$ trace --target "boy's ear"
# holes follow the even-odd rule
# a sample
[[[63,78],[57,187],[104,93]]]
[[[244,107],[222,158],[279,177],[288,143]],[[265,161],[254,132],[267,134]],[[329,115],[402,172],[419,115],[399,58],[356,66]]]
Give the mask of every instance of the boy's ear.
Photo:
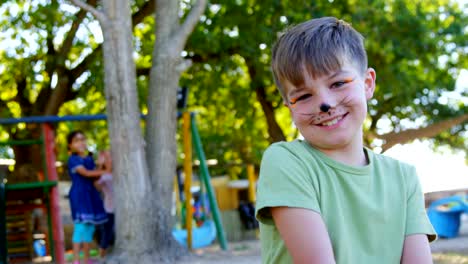
[[[368,100],[372,98],[375,90],[375,86],[376,74],[375,70],[373,68],[369,68],[366,70],[364,82],[365,87],[365,91],[366,99]]]

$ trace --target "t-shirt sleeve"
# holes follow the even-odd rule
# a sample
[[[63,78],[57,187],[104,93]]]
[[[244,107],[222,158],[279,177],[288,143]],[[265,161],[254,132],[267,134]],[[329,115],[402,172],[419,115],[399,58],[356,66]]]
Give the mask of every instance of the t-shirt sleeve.
[[[282,206],[309,209],[320,213],[320,209],[316,191],[310,173],[308,173],[306,168],[301,160],[289,150],[277,144],[269,147],[265,152],[262,159],[257,187],[256,217],[261,223],[268,224],[273,224],[273,220],[270,211],[270,207],[278,207]]]
[[[76,169],[81,166],[84,166],[84,160],[80,157],[76,155],[72,155],[68,160],[68,166],[69,168],[72,173],[76,173]]]
[[[407,186],[407,209],[406,216],[407,214],[406,223],[406,236],[414,234],[427,234],[428,238],[430,242],[434,241],[437,237],[432,225],[429,220],[425,209],[424,196],[422,192],[418,177],[415,168],[411,166],[408,170],[409,174],[406,178]]]

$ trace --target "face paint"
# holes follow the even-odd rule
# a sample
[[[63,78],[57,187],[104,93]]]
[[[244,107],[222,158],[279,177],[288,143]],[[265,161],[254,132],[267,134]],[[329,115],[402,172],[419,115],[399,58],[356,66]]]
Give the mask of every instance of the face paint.
[[[331,107],[330,105],[326,103],[322,103],[320,106],[320,110],[323,112],[325,112],[325,113],[329,111]]]

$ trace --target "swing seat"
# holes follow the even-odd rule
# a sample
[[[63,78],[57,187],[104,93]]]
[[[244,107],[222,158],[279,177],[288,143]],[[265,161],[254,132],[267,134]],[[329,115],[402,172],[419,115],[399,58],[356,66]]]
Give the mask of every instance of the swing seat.
[[[211,220],[206,220],[201,227],[197,227],[192,229],[192,249],[202,248],[208,246],[213,242],[216,237],[216,228],[214,222]],[[172,233],[174,238],[183,246],[187,247],[187,229],[173,229]]]

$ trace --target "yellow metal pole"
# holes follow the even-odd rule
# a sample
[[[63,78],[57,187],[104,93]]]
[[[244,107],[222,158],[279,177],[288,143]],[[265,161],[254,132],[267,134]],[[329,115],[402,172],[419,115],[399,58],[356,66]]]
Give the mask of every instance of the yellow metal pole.
[[[248,164],[247,166],[247,170],[248,184],[249,182],[248,189],[248,194],[249,202],[255,203],[256,201],[256,179],[254,169],[254,165],[252,164]]]
[[[186,215],[187,244],[188,249],[191,250],[192,248],[192,202],[191,204],[192,196],[191,191],[192,169],[192,152],[191,127],[191,118],[189,112],[183,112],[183,131],[184,153],[184,173],[185,175],[184,184]]]
[[[181,203],[179,195],[180,194],[178,181],[177,176],[176,176],[174,180],[174,184],[173,191],[175,197],[176,215],[179,216],[181,215]]]
[[[256,200],[256,178],[253,164],[248,164],[247,167],[247,176],[249,185],[248,186],[248,194],[249,202],[255,204]],[[259,238],[259,229],[256,229],[256,237]]]

